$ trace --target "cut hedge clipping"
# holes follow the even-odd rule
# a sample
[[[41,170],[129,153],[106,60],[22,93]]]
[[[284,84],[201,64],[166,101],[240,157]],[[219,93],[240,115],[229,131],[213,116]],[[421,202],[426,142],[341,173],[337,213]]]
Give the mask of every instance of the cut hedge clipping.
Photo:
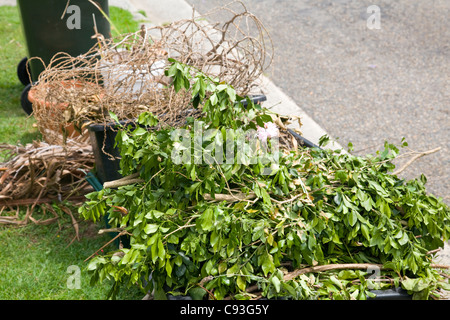
[[[444,291],[450,289],[446,267],[433,264],[433,256],[450,236],[450,209],[441,199],[426,193],[426,177],[406,182],[391,173],[395,167],[392,162],[399,152],[396,146],[386,143],[384,151],[363,157],[319,148],[280,148],[276,163],[260,156],[256,162],[247,161],[242,153],[236,152],[231,163],[208,163],[204,161],[174,162],[172,155],[181,142],[173,138],[174,128],[158,126],[158,119],[150,113],[142,113],[138,120],[139,127],[121,127],[116,139],[121,155],[121,172],[124,177],[132,175],[131,183],[91,193],[79,212],[86,218],[97,222],[106,215],[112,228],[130,239],[130,246],[95,256],[88,267],[92,274],[92,283],[101,283],[106,279],[113,279],[112,297],[121,288],[138,285],[155,299],[166,299],[168,295],[188,295],[195,299],[248,299],[284,297],[291,299],[366,299],[374,296],[373,289],[402,287],[416,299],[439,299]],[[168,75],[173,78],[178,90],[186,90],[192,93],[194,107],[202,108],[204,125],[214,137],[225,136],[229,129],[251,130],[273,121],[265,109],[248,101],[246,109],[231,86],[219,82],[172,59]],[[184,128],[191,134],[182,138],[195,141],[194,123],[188,119]],[[204,139],[200,144],[200,155],[208,151],[212,140]]]

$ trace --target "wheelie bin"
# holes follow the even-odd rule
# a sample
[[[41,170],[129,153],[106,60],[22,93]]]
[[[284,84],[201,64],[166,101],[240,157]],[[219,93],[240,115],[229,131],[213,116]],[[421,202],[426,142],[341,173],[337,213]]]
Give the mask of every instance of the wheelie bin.
[[[17,67],[18,78],[27,87],[22,91],[21,100],[22,107],[27,114],[31,114],[32,106],[28,99],[28,92],[41,73],[49,63],[54,55],[60,52],[64,52],[74,57],[86,52],[95,45],[97,39],[92,37],[95,33],[95,29],[106,38],[110,38],[110,24],[105,15],[109,15],[109,7],[108,0],[95,0],[95,5],[88,0],[18,0],[17,4],[21,15],[22,26],[28,53],[28,57],[22,58]],[[35,56],[41,59],[28,59]]]

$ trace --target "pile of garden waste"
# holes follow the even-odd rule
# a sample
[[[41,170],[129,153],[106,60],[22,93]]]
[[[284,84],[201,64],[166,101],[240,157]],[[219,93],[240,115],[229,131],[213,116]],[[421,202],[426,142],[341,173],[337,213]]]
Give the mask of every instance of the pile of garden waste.
[[[130,243],[112,252],[104,252],[91,259],[88,268],[92,274],[91,283],[101,283],[106,279],[113,279],[112,296],[120,289],[138,285],[154,299],[165,299],[169,296],[189,296],[193,299],[257,299],[261,298],[312,299],[366,299],[375,297],[374,290],[400,287],[417,299],[439,299],[450,289],[448,266],[436,265],[432,259],[450,236],[450,210],[443,200],[427,193],[425,187],[426,177],[406,182],[393,173],[393,161],[399,153],[399,148],[386,142],[384,150],[362,157],[323,148],[286,147],[276,143],[281,130],[272,112],[236,94],[232,86],[211,78],[195,69],[171,59],[165,76],[171,77],[177,92],[191,92],[193,108],[202,110],[202,117],[195,119],[187,118],[185,126],[177,129],[159,125],[157,115],[145,111],[139,117],[138,126],[120,127],[116,140],[121,156],[121,173],[124,177],[117,186],[90,193],[79,212],[87,219],[100,222],[106,216],[110,227]]]

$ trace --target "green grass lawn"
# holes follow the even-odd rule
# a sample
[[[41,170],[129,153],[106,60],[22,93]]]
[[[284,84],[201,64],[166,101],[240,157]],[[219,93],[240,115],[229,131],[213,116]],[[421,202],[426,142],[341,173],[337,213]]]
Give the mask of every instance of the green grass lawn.
[[[45,226],[41,226],[31,223],[25,226],[18,227],[6,226],[0,226],[0,300],[98,300],[105,299],[112,283],[105,283],[104,286],[94,287],[90,285],[90,276],[85,269],[90,261],[83,262],[111,239],[108,235],[98,236],[98,229],[103,225],[79,221],[79,240],[72,241],[76,234],[69,216],[61,212],[58,222]],[[145,295],[136,287],[127,292],[122,292],[117,299],[140,299]],[[105,252],[116,249],[115,244],[113,243],[102,250]],[[79,289],[74,281],[77,275],[73,270],[79,270]],[[33,218],[42,218],[38,211],[33,213]]]
[[[134,32],[138,30],[140,26],[139,21],[133,21],[133,15],[128,11],[120,8],[114,7],[110,7],[110,12],[109,16],[115,27],[117,27],[118,31],[122,33]],[[113,37],[118,35],[114,29],[115,28],[111,28],[112,35]]]
[[[20,96],[24,87],[17,78],[16,68],[21,59],[26,56],[26,47],[22,33],[19,13],[17,7],[3,6],[0,9],[0,40],[0,143],[16,144],[20,143],[25,144],[30,142],[34,139],[40,139],[39,131],[33,125],[35,122],[33,118],[28,117],[22,109],[20,102]]]
[[[0,300],[14,300],[25,299],[29,300],[78,299],[105,299],[111,284],[106,283],[100,287],[93,287],[89,285],[90,277],[85,269],[88,263],[83,261],[110,240],[109,235],[99,236],[96,231],[105,226],[89,222],[79,221],[80,239],[71,243],[75,233],[70,217],[60,210],[60,217],[57,222],[46,226],[30,223],[25,226],[0,225]],[[0,76],[0,143],[17,144],[25,144],[41,138],[39,131],[32,125],[36,122],[32,117],[28,117],[22,109],[20,102],[20,96],[24,87],[17,78],[16,71],[17,65],[22,58],[26,56],[26,45],[22,34],[20,17],[17,7],[0,6]],[[115,7],[110,7],[110,18],[118,29],[123,32],[137,30],[140,24],[132,19],[131,13]],[[140,299],[145,295],[135,287],[117,297],[121,299]],[[80,289],[72,288],[68,283],[74,276],[73,272],[78,267],[80,271]],[[37,211],[32,214],[35,219],[46,218],[41,213]],[[104,251],[115,249],[112,243]],[[80,220],[76,214],[76,208],[71,208],[76,218]]]

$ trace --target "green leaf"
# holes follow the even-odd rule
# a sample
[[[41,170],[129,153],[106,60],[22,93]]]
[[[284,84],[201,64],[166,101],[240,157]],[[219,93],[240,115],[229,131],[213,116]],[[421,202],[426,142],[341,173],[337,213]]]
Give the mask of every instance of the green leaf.
[[[237,263],[232,266],[232,267],[228,269],[226,273],[228,277],[232,277],[239,272],[239,265]]]
[[[147,234],[151,234],[155,233],[158,230],[159,226],[155,224],[147,224],[144,229],[144,232]]]
[[[371,187],[376,190],[379,195],[384,197],[388,197],[389,195],[384,188],[375,181],[371,180],[368,181],[368,182]]]
[[[158,257],[158,247],[157,243],[153,243],[155,244],[152,244],[150,250],[152,262],[153,264],[157,261]],[[125,255],[124,259],[126,257]],[[157,235],[159,234],[154,234]]]
[[[385,214],[389,219],[391,216],[391,210],[389,205],[386,201],[382,201],[382,205],[381,203],[380,209],[381,213]]]
[[[267,236],[267,243],[271,246],[273,246],[274,238],[272,234],[270,232]]]
[[[357,214],[356,214],[355,210],[351,210],[348,214],[347,217],[348,215],[348,221],[351,227],[353,227],[356,223],[358,220]]]
[[[260,191],[262,197],[265,204],[270,205],[272,204],[270,197],[266,190],[263,188],[261,188]]]
[[[130,250],[129,249],[121,260],[121,264],[128,264],[131,260],[132,262],[132,258],[136,251],[137,250],[131,249]]]
[[[212,231],[210,237],[210,244],[214,249],[214,251],[217,251],[219,248],[215,246],[217,245],[220,239],[220,235],[216,231]]]
[[[209,100],[213,106],[217,105],[218,101],[218,98],[216,93],[214,93],[209,99]]]
[[[330,139],[328,135],[324,135],[319,138],[319,146],[321,147],[325,147],[330,141]]]
[[[138,215],[140,216],[137,216],[133,223],[133,227],[135,227],[140,224],[142,223],[144,217],[142,212],[141,214]]]
[[[359,293],[359,289],[356,289],[355,291],[350,294],[352,300],[357,300],[358,298]]]
[[[256,117],[255,119],[258,126],[264,128],[264,122],[260,116]]]
[[[221,262],[218,267],[218,272],[221,274],[225,272],[226,269],[227,271],[227,263],[225,262]]]
[[[369,229],[366,224],[361,224],[360,228],[363,236],[369,241],[370,241],[370,236]]]
[[[176,72],[177,76],[174,77],[173,85],[176,92],[180,92],[179,91],[183,85],[184,84],[184,80],[177,74],[181,73],[177,70]]]
[[[216,91],[223,91],[227,89],[228,87],[228,85],[226,84],[218,84],[220,85],[216,86]]]
[[[355,271],[353,270],[341,270],[338,275],[339,279],[345,280],[349,279],[353,279],[357,278],[357,275]]]
[[[167,296],[166,293],[163,288],[156,287],[153,293],[153,295],[155,300],[167,300]]]
[[[409,242],[409,238],[406,232],[405,233],[403,230],[402,235],[400,239],[398,239],[398,243],[402,246]]]
[[[120,122],[116,114],[110,111],[109,110],[109,115],[112,120],[115,120],[113,121],[117,124],[120,124]]]
[[[227,253],[227,256],[230,257],[233,255],[235,248],[234,246],[230,245],[228,246],[227,247],[227,251],[226,249]]]
[[[410,291],[417,292],[422,290],[428,287],[429,283],[429,281],[427,281],[421,278],[405,278],[407,279],[402,281],[402,286],[405,290]]]
[[[286,288],[286,292],[287,290],[291,296],[296,297],[297,295],[297,293],[293,286],[292,286],[289,284],[285,282],[282,282],[282,285],[285,290]]]
[[[169,69],[165,71],[165,75],[169,77],[174,77],[178,70],[177,68],[177,64],[175,63],[174,63],[169,67]]]
[[[161,240],[159,240],[158,243],[158,257],[163,260],[164,258],[165,260],[165,249],[163,244]]]
[[[187,190],[189,193],[190,194],[194,194],[194,192],[199,188],[197,187],[201,186],[201,182],[196,182],[192,184]]]
[[[343,285],[342,285],[341,281],[338,280],[335,276],[331,276],[330,279],[332,283],[336,286],[341,289],[343,289]]]
[[[172,264],[168,262],[166,262],[165,267],[166,272],[169,277],[171,277],[172,269]]]
[[[102,257],[96,257],[90,261],[88,265],[87,270],[92,271],[97,269],[99,265],[100,264],[104,263],[105,259]]]
[[[246,282],[244,277],[242,276],[238,276],[236,280],[236,283],[239,289],[243,291],[245,291],[246,287]]]
[[[178,266],[175,271],[176,276],[179,277],[183,277],[185,274],[187,270],[186,266],[183,264],[179,266]]]
[[[193,287],[195,288],[191,288],[188,293],[192,298],[194,300],[202,300],[206,293],[207,292],[203,289],[199,287]]]
[[[133,131],[133,135],[136,136],[141,136],[147,133],[147,132],[144,128],[140,127],[137,128],[137,129]]]
[[[214,266],[214,262],[213,260],[209,260],[205,265],[205,270],[209,276],[210,273],[211,275],[211,271]]]
[[[272,272],[275,270],[275,266],[273,262],[273,256],[267,253],[264,256],[262,264],[262,269],[264,273],[265,276],[267,276],[267,274]]]
[[[236,92],[232,87],[228,86],[227,87],[227,93],[232,103],[234,103],[236,100]]]
[[[146,219],[152,219],[157,218],[155,219],[159,218],[164,215],[164,212],[162,212],[158,210],[150,210],[145,216]]]
[[[271,282],[274,286],[277,293],[279,293],[281,288],[281,283],[279,279],[275,276],[272,276],[271,278]]]
[[[212,209],[208,207],[198,219],[201,229],[205,230],[203,231],[211,231],[214,225],[214,213]]]
[[[372,201],[370,197],[369,197],[363,201],[360,202],[361,206],[363,206],[363,207],[366,211],[370,211],[372,208]]]
[[[312,234],[311,233],[308,237],[308,247],[310,250],[314,250],[316,246],[316,239],[314,235]]]
[[[335,174],[335,178],[340,180],[341,183],[343,183],[347,181],[348,179],[348,175],[347,171],[341,170],[337,170]]]

